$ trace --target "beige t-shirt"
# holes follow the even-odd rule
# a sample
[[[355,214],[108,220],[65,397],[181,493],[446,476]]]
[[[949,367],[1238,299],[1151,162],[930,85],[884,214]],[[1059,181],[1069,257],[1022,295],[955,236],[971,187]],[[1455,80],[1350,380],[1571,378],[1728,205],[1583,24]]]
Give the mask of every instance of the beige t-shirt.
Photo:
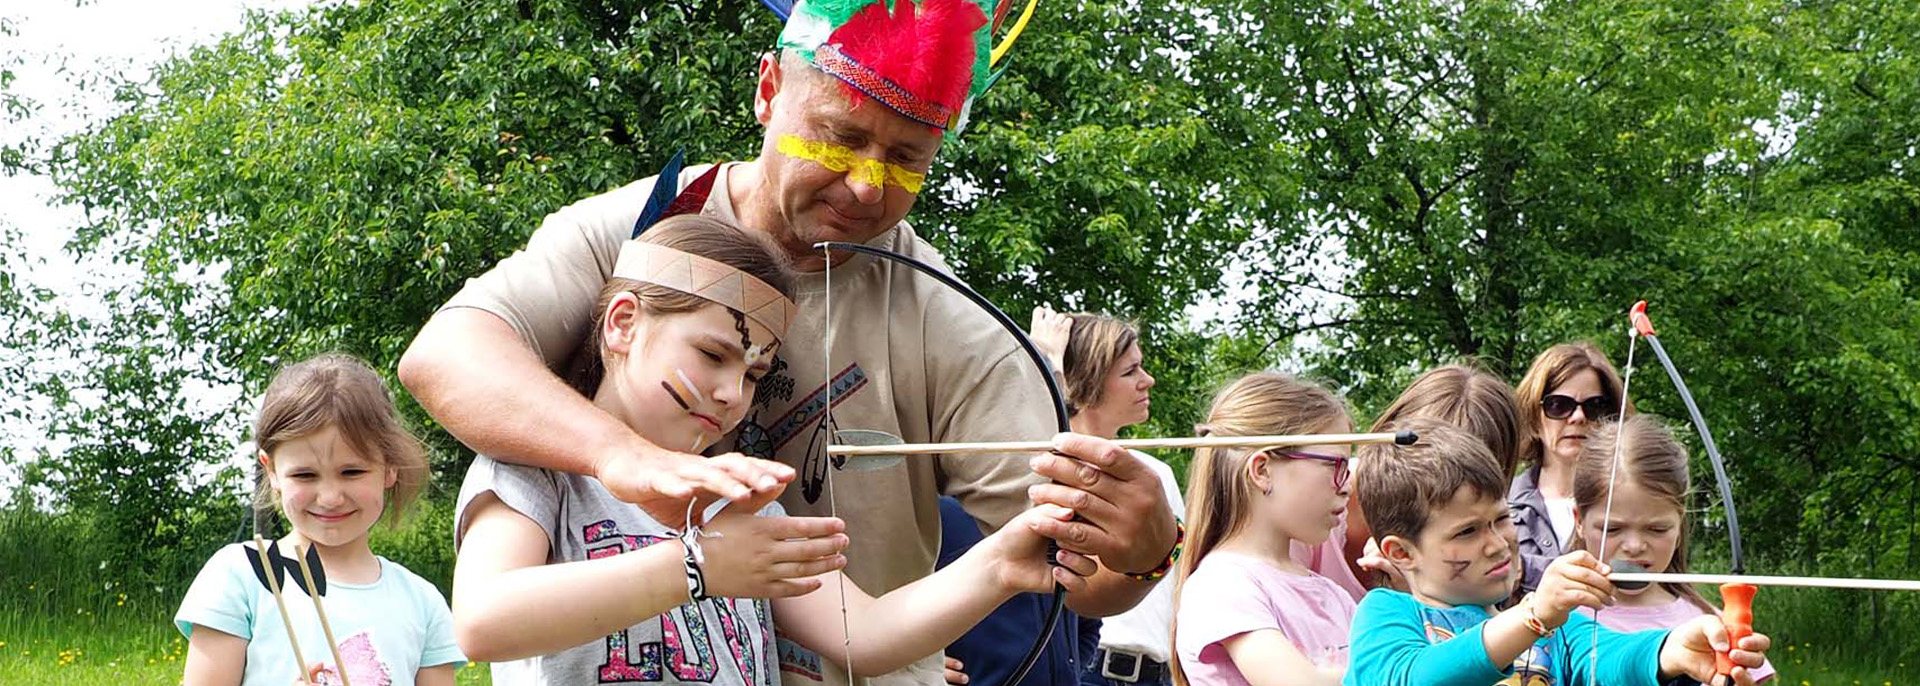
[[[1028,506],[1025,489],[1041,480],[1027,468],[1028,455],[981,455],[908,458],[901,464],[875,471],[833,470],[830,495],[820,422],[826,405],[829,364],[833,372],[833,417],[838,429],[881,430],[911,443],[1047,439],[1058,430],[1044,380],[1012,337],[965,297],[907,267],[861,254],[832,268],[831,330],[827,330],[827,273],[806,273],[796,282],[798,314],[770,372],[760,382],[755,406],[736,433],[740,452],[786,462],[801,473],[779,500],[789,513],[798,516],[837,514],[848,523],[848,576],[875,597],[932,573],[940,543],[939,494],[954,496],[976,518],[996,529]],[[467,285],[442,308],[470,307],[493,313],[507,322],[557,371],[583,343],[597,296],[653,187],[652,177],[578,202],[549,215],[525,247]],[[843,670],[783,638],[779,644],[784,685],[847,684]],[[940,255],[904,222],[867,243],[947,269]],[[906,669],[870,680],[873,686],[938,686],[944,682],[937,654]],[[728,196],[729,165],[719,174],[702,214],[738,224]],[[705,165],[684,169],[678,183],[684,188],[711,168]],[[852,641],[860,641],[862,626],[851,625]],[[831,334],[831,359],[824,347]]]

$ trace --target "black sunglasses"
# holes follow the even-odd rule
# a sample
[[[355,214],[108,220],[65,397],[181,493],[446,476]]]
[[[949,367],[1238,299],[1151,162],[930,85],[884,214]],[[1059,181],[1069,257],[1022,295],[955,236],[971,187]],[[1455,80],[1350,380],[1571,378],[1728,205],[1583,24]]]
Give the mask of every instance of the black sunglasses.
[[[1570,417],[1576,408],[1582,409],[1585,417],[1592,420],[1610,420],[1617,414],[1618,410],[1613,399],[1605,395],[1596,395],[1583,400],[1576,400],[1568,395],[1552,394],[1541,399],[1540,405],[1545,415],[1550,419],[1561,420]]]

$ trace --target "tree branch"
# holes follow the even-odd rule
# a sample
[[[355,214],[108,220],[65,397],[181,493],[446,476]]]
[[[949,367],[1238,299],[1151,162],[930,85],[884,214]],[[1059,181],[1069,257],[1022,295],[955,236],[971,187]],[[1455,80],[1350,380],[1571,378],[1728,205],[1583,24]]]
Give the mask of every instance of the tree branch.
[[[1311,323],[1287,328],[1273,335],[1260,351],[1256,357],[1264,357],[1275,344],[1299,334],[1317,330],[1339,327],[1359,323],[1374,323],[1370,320],[1363,320],[1352,318],[1339,318],[1328,321]]]

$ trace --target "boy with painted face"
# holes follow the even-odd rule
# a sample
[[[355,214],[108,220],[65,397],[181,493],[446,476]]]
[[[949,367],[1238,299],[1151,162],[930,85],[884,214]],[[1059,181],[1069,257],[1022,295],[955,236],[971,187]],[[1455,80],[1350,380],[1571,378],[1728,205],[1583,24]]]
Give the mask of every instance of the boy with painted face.
[[[1415,431],[1421,439],[1413,446],[1366,446],[1357,451],[1359,496],[1381,545],[1382,556],[1406,575],[1410,593],[1376,588],[1361,601],[1355,616],[1347,686],[1419,684],[1423,686],[1511,684],[1518,686],[1665,684],[1684,679],[1749,686],[1771,640],[1756,633],[1732,648],[1733,674],[1715,675],[1715,652],[1728,647],[1727,632],[1717,619],[1707,616],[1672,629],[1623,634],[1597,627],[1589,617],[1572,612],[1577,607],[1598,608],[1612,601],[1614,589],[1603,566],[1587,552],[1574,552],[1556,559],[1544,573],[1539,589],[1508,610],[1497,611],[1495,605],[1508,597],[1519,577],[1516,534],[1504,498],[1508,481],[1483,443],[1450,426],[1433,420],[1411,419],[1390,428]]]

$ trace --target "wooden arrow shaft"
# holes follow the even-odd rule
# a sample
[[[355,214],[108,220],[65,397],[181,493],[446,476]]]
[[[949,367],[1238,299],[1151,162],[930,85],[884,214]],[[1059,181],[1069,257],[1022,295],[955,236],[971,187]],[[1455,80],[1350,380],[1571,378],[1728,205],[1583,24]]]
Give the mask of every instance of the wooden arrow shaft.
[[[1124,449],[1262,448],[1322,445],[1395,443],[1400,435],[1394,433],[1366,433],[1362,434],[1329,434],[1266,436],[1218,436],[1171,438],[1120,439],[1111,441]],[[930,443],[923,444],[865,445],[829,445],[826,452],[830,456],[887,456],[937,454],[963,454],[1029,452],[1045,452],[1054,449],[1053,441],[1041,441]]]
[[[1670,573],[1616,572],[1608,576],[1615,582],[1711,584],[1741,583],[1759,586],[1776,586],[1908,591],[1920,591],[1920,580],[1903,580],[1741,575]]]

